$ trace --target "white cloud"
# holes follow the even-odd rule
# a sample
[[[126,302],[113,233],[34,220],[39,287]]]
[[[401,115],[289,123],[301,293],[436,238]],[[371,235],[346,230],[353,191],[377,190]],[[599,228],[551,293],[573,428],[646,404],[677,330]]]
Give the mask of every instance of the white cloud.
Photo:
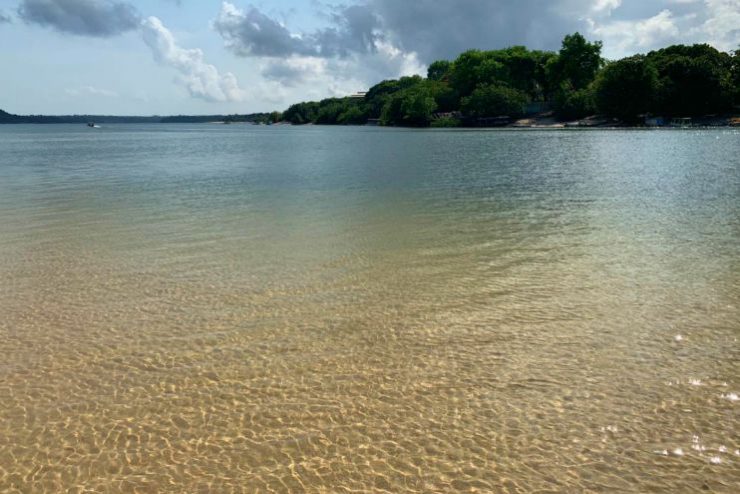
[[[649,18],[631,21],[623,20],[613,21],[599,24],[592,21],[591,33],[604,41],[605,53],[608,57],[620,57],[634,52],[647,50],[659,45],[667,44],[679,37],[680,31],[677,25],[675,17],[670,10],[666,9]]]
[[[616,9],[622,4],[622,0],[595,0],[594,4],[592,5],[591,10],[596,13],[604,13],[608,14],[612,11]]]
[[[213,102],[234,101],[242,101],[246,96],[245,91],[241,89],[235,76],[229,72],[220,74],[216,67],[204,61],[203,52],[199,49],[186,49],[178,46],[174,37],[157,17],[149,17],[141,23],[143,41],[149,46],[156,61],[162,64],[177,69],[180,74],[179,80],[186,88],[191,96]]]
[[[260,89],[255,91],[255,98],[262,99],[289,104],[298,100],[321,99],[328,97],[342,97],[364,90],[386,78],[397,78],[402,76],[426,73],[426,67],[418,61],[416,54],[404,52],[388,42],[376,40],[374,51],[364,54],[356,54],[351,57],[335,58],[308,57],[295,55],[288,58],[263,58],[260,63],[260,72],[266,82],[262,83]]]
[[[740,0],[705,0],[705,5],[708,13],[706,21],[699,27],[691,29],[689,33],[692,37],[696,37],[698,41],[708,42],[714,45],[718,49],[727,51],[737,49],[740,44]]]
[[[616,19],[612,16],[586,19],[589,25],[589,35],[603,39],[605,55],[609,58],[618,58],[638,52],[642,52],[663,47],[673,43],[691,44],[696,43],[707,43],[720,50],[731,51],[740,46],[740,0],[664,0],[663,5],[673,5],[674,10],[666,8],[651,17],[632,19]],[[682,12],[678,16],[675,12]]]
[[[84,87],[66,89],[65,91],[68,95],[75,96],[90,95],[95,96],[112,97],[114,98],[120,96],[114,91],[98,88],[91,86],[82,86]]]
[[[316,57],[310,57],[292,56],[288,58],[270,58],[262,65],[261,75],[269,80],[278,82],[283,85],[291,87],[314,80],[325,74],[329,63],[327,59]]]
[[[227,48],[236,56],[257,59],[261,75],[266,81],[266,87],[290,88],[289,94],[299,93],[312,98],[348,95],[367,88],[383,79],[425,73],[426,69],[415,52],[402,50],[388,38],[378,23],[380,19],[367,4],[337,7],[331,10],[332,27],[315,30],[311,32],[293,32],[284,24],[253,7],[243,10],[228,2],[223,2],[220,12],[212,24],[213,29],[221,35]]]

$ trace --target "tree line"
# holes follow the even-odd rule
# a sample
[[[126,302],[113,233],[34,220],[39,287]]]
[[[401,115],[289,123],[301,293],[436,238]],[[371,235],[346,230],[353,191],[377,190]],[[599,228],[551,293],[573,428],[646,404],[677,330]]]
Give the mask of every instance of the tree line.
[[[63,115],[59,116],[37,115],[14,115],[0,109],[0,124],[18,124],[22,123],[51,124],[65,123],[76,124],[83,124],[88,122],[105,123],[109,124],[114,123],[194,123],[217,122],[239,123],[246,122],[271,124],[279,121],[283,118],[279,112],[223,115],[187,115],[165,116],[122,116],[100,115]]]
[[[645,113],[671,117],[686,117],[731,113],[740,105],[740,50],[727,54],[705,44],[677,45],[615,61],[607,61],[601,55],[602,43],[589,41],[577,32],[564,38],[559,52],[530,50],[522,46],[490,51],[468,50],[452,61],[442,60],[432,63],[428,68],[427,77],[413,76],[383,81],[369,89],[363,97],[330,98],[315,102],[305,102],[292,105],[282,115],[283,120],[296,124],[363,124],[374,118],[382,125],[413,126],[454,126],[470,124],[484,118],[503,116],[518,118],[539,108],[550,108],[559,120],[573,120],[596,114],[616,118],[627,123],[636,123]]]

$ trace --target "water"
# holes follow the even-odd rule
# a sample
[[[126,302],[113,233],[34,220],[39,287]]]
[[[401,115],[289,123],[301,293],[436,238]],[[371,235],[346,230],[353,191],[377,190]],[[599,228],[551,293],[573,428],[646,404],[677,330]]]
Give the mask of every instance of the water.
[[[369,128],[271,127],[196,125],[112,125],[97,129],[59,125],[0,127],[0,491],[252,492],[349,491],[426,492],[737,492],[740,487],[740,375],[740,133],[729,129],[686,131],[422,131]]]

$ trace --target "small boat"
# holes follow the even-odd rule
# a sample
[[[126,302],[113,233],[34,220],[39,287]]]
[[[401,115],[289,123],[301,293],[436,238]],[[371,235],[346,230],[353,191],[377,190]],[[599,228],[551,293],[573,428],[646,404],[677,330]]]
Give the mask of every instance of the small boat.
[[[88,127],[93,128],[99,128],[101,127],[97,125],[93,122],[88,122],[87,125]]]

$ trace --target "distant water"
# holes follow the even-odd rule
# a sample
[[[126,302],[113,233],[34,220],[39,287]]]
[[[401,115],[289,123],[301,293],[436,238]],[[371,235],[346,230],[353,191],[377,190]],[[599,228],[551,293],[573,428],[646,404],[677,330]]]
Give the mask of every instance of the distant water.
[[[401,492],[740,492],[740,134],[737,130],[625,131],[445,131],[354,128],[222,126],[204,125],[0,126],[0,492],[122,491],[129,492],[341,492],[345,490]]]

